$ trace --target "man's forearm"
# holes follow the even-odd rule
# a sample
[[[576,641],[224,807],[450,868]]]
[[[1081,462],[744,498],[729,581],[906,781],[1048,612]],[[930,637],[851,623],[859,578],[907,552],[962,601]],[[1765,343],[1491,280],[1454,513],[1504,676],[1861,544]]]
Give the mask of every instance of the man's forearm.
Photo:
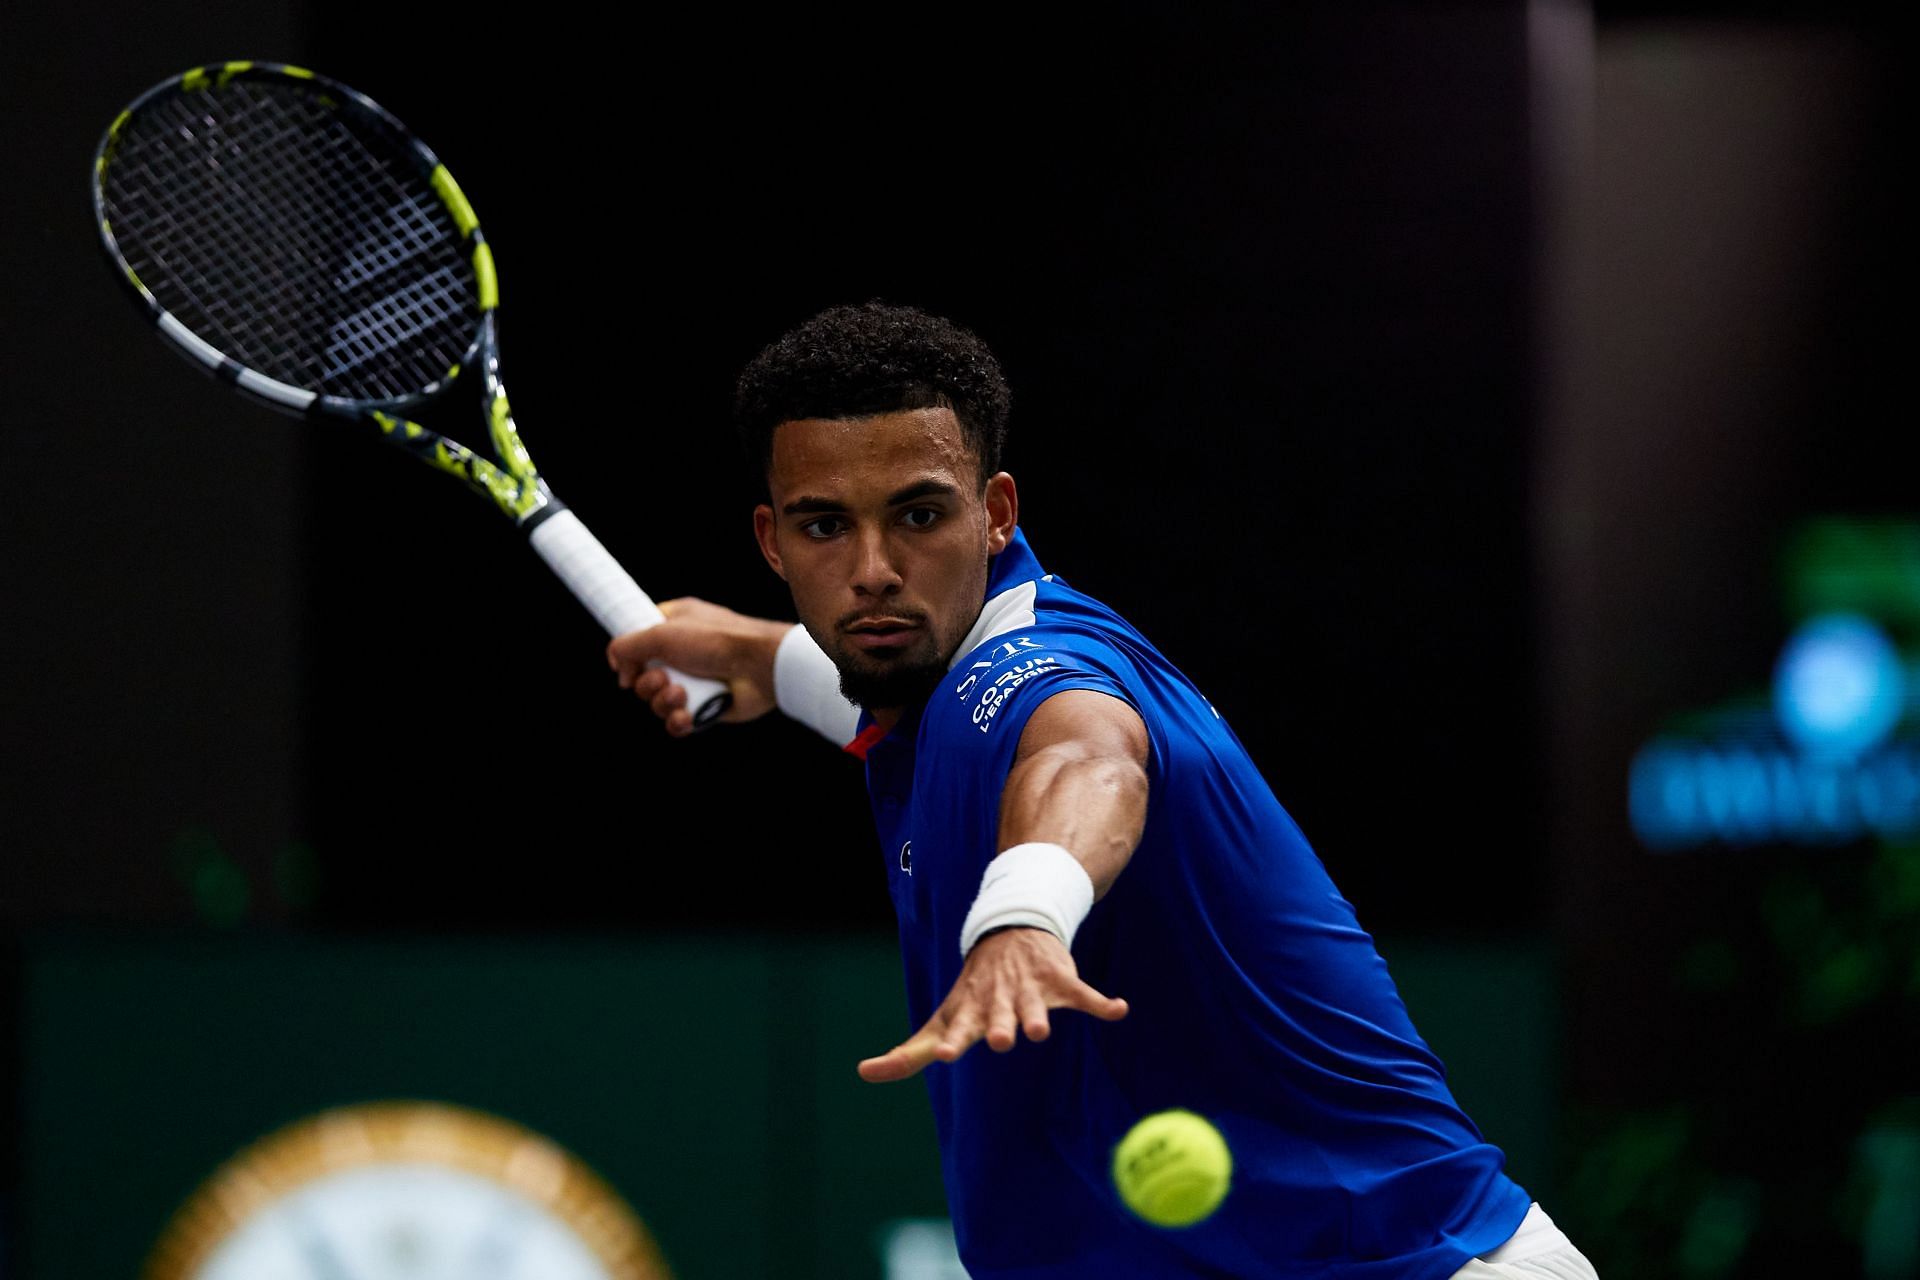
[[[1022,759],[1009,774],[1003,794],[998,847],[1003,850],[1029,842],[1047,842],[1066,848],[1082,864],[1093,884],[1096,899],[1104,895],[1126,865],[1144,830],[1148,791],[1147,776],[1140,765],[1128,757],[1096,753],[1076,742],[1038,750]]]

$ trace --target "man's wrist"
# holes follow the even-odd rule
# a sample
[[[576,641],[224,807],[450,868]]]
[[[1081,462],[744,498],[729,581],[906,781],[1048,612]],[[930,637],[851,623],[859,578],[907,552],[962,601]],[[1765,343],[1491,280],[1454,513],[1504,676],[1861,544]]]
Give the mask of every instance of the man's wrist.
[[[1030,842],[1008,848],[991,861],[983,877],[981,887],[964,923],[959,944],[963,957],[991,931],[1014,927],[1034,927],[1049,932],[1069,948],[1094,899],[1093,882],[1080,862],[1063,846],[1045,842]]]

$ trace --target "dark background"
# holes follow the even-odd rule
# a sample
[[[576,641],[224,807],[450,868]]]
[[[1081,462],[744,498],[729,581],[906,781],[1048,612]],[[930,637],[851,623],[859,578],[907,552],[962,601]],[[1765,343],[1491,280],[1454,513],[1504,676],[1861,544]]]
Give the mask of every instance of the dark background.
[[[554,487],[650,590],[791,616],[750,541],[751,486],[725,423],[732,375],[761,345],[823,305],[879,297],[940,310],[981,333],[1007,366],[1025,528],[1047,567],[1119,608],[1193,676],[1240,733],[1368,926],[1383,939],[1537,948],[1561,987],[1558,1020],[1532,1029],[1562,1060],[1566,1222],[1607,1274],[1762,1275],[1796,1261],[1850,1275],[1861,1213],[1831,1206],[1864,1116],[1911,1090],[1911,1045],[1874,1023],[1788,1037],[1770,1014],[1783,978],[1768,967],[1704,1003],[1671,979],[1696,938],[1753,917],[1761,884],[1782,869],[1858,889],[1868,850],[1651,859],[1625,829],[1625,762],[1662,717],[1762,682],[1785,631],[1774,559],[1796,519],[1826,512],[1912,514],[1916,450],[1894,390],[1906,291],[1894,50],[1866,11],[1795,5],[1368,4],[673,16],[519,13],[474,24],[400,20],[388,5],[337,3],[158,15],[129,5],[35,10],[1,48],[8,154],[6,619],[7,843],[0,916],[28,964],[36,938],[156,930],[337,936],[715,933],[883,937],[891,926],[855,764],[778,719],[672,743],[612,684],[593,622],[485,506],[363,437],[302,428],[193,377],[119,297],[86,225],[85,163],[112,113],[150,83],[202,61],[251,56],[309,64],[377,97],[429,140],[470,194],[501,264],[504,369],[526,440]],[[436,423],[472,443],[479,418],[456,403]]]
[[[672,76],[534,76],[525,93],[474,103],[410,76],[401,50],[364,45],[350,8],[324,10],[314,58],[351,83],[394,86],[387,103],[437,145],[483,215],[503,272],[505,361],[519,421],[554,487],[658,595],[696,592],[754,612],[792,613],[755,551],[726,418],[732,374],[762,343],[823,305],[875,297],[927,306],[977,329],[1004,359],[1016,396],[1008,464],[1022,484],[1024,524],[1046,566],[1130,615],[1222,705],[1371,917],[1422,930],[1513,918],[1540,897],[1537,814],[1483,820],[1487,786],[1421,763],[1458,750],[1486,761],[1488,777],[1532,792],[1524,478],[1528,190],[1523,29],[1515,11],[1352,18],[1309,7],[1194,23],[1172,8],[902,26],[827,17],[730,41],[730,17],[689,25]],[[870,859],[856,772],[784,724],[667,748],[609,690],[592,624],[453,492],[416,498],[419,476],[366,470],[364,495],[379,521],[328,519],[332,476],[362,469],[363,441],[317,445],[307,534],[313,818],[337,909],[370,920],[886,927],[888,910]],[[401,811],[364,779],[365,728],[378,723],[393,753],[468,777],[497,759],[493,687],[530,709],[566,707],[552,740],[512,758],[525,806]],[[388,639],[440,634],[461,642],[421,665],[383,659]],[[728,868],[727,894],[658,892],[714,858]],[[539,846],[546,874],[530,884],[511,858],[478,865],[475,851]],[[1472,835],[1468,865],[1432,845],[1435,819]],[[381,550],[425,542],[447,547],[441,573]]]

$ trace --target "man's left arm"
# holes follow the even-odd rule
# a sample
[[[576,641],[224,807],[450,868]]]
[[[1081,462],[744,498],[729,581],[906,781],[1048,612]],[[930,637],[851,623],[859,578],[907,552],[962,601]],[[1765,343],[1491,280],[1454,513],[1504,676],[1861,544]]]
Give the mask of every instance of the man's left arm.
[[[1092,903],[1108,891],[1129,860],[1145,826],[1149,737],[1139,714],[1125,702],[1096,690],[1076,689],[1055,694],[1036,708],[1024,728],[1002,795],[997,856],[989,866],[965,932],[966,960],[955,986],[932,1018],[907,1041],[859,1066],[861,1077],[877,1083],[909,1078],[934,1061],[952,1062],[982,1038],[998,1053],[1012,1049],[1021,1031],[1033,1042],[1048,1038],[1050,1010],[1069,1007],[1112,1022],[1126,1015],[1126,1001],[1107,997],[1080,980],[1069,949],[1071,938]]]

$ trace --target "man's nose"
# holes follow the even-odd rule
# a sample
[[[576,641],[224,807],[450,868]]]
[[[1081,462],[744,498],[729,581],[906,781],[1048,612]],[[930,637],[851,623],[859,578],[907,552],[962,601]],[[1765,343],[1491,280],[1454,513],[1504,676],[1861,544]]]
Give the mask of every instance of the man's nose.
[[[902,579],[892,556],[888,538],[883,530],[867,530],[860,536],[853,583],[856,594],[867,596],[885,596],[896,592],[902,587]]]

